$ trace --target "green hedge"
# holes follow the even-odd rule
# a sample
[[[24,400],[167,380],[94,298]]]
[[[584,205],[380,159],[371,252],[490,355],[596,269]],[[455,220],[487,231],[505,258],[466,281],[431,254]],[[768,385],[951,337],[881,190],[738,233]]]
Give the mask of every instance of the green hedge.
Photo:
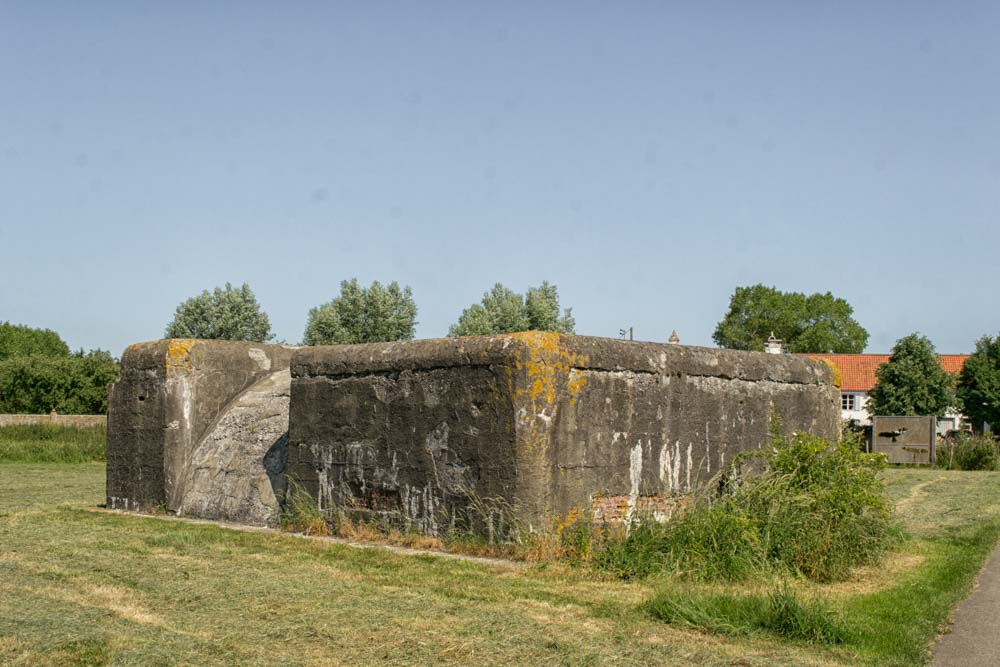
[[[107,410],[108,387],[117,378],[119,364],[108,352],[98,350],[85,354],[81,352],[65,357],[34,355],[13,357],[0,361],[0,413],[46,414],[54,410],[61,414],[105,414]]]

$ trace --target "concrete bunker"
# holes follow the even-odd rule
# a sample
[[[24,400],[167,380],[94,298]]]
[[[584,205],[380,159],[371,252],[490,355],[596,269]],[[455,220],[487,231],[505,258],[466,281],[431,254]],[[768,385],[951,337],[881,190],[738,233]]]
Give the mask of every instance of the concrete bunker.
[[[146,511],[160,509],[196,516],[259,525],[275,523],[279,499],[284,495],[290,379],[289,369],[292,347],[242,342],[175,339],[132,345],[123,353],[120,376],[110,390],[107,459],[107,504],[109,508]]]
[[[509,335],[301,349],[293,356],[288,471],[322,506],[428,533],[439,533],[477,512],[485,530],[502,530],[514,521],[531,528],[574,513],[590,512],[596,520],[622,520],[637,511],[668,515],[679,498],[726,466],[738,452],[768,443],[771,408],[789,431],[808,431],[833,439],[839,432],[837,393],[828,367],[798,357],[531,332]]]
[[[766,444],[772,408],[788,431],[808,431],[833,439],[839,431],[837,392],[829,367],[800,357],[531,332],[510,335],[303,348],[218,341],[161,341],[129,347],[123,356],[121,377],[111,391],[108,451],[108,507],[143,510],[158,507],[183,514],[257,524],[276,522],[288,474],[323,507],[432,535],[478,516],[477,529],[501,534],[514,526],[533,529],[570,514],[590,512],[595,520],[619,521],[638,511],[668,516],[678,499],[725,467],[738,452]]]

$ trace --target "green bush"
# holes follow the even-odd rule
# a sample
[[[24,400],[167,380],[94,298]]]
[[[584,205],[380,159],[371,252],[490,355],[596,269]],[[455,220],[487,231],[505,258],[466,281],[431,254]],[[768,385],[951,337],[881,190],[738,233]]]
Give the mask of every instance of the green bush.
[[[875,563],[887,547],[893,532],[892,505],[877,474],[884,466],[883,456],[863,454],[850,440],[834,445],[807,433],[788,438],[776,438],[772,450],[762,453],[766,470],[738,477],[734,468],[721,493],[696,497],[682,513],[664,524],[640,516],[621,539],[607,541],[594,552],[596,565],[623,578],[641,577],[662,571],[698,580],[742,580],[764,571],[793,572],[821,582],[843,578],[853,566]]]
[[[936,464],[940,467],[951,470],[977,471],[981,470],[994,471],[1000,467],[1000,458],[997,443],[990,435],[971,436],[966,434],[960,434],[955,441],[937,448],[936,455]]]
[[[85,427],[80,428],[51,425],[0,426],[0,462],[49,463],[81,463],[105,460],[107,432],[105,426]]]
[[[56,332],[48,329],[38,329],[23,325],[15,325],[8,322],[0,322],[0,360],[14,357],[30,355],[64,357],[70,354],[69,348]]]
[[[70,356],[60,357],[37,355],[13,357],[0,361],[0,413],[44,414],[54,410],[61,414],[105,414],[107,410],[108,387],[118,377],[118,362],[107,352],[98,350],[85,354],[81,351]]]
[[[821,438],[805,434],[798,434],[774,448],[768,458],[769,469],[766,473],[750,480],[735,491],[731,501],[754,517],[768,561],[781,565],[812,579],[825,581],[843,578],[856,565],[875,563],[885,550],[892,526],[891,518],[892,504],[878,475],[884,464],[884,456],[863,454],[849,441],[832,446]]]

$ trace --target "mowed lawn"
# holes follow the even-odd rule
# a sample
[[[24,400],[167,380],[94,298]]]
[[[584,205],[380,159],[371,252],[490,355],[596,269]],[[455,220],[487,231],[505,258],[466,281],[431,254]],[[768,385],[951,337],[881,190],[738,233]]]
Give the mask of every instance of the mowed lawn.
[[[958,570],[976,571],[989,548],[969,552],[947,546],[989,525],[994,541],[1000,521],[1000,474],[891,470],[886,476],[910,537],[883,567],[858,572],[849,582],[831,585],[795,584],[808,594],[819,594],[871,633],[872,642],[830,648],[765,638],[731,638],[672,628],[650,617],[641,606],[663,582],[624,583],[562,564],[504,567],[357,548],[280,534],[256,533],[94,511],[103,501],[104,464],[0,464],[0,664],[29,665],[437,664],[450,665],[718,665],[905,664],[875,641],[888,631],[899,603],[888,597],[938,596],[929,602],[946,611],[968,590],[972,577],[929,594],[921,587],[954,557],[965,554]],[[926,650],[927,627],[899,641],[918,641],[915,656]]]

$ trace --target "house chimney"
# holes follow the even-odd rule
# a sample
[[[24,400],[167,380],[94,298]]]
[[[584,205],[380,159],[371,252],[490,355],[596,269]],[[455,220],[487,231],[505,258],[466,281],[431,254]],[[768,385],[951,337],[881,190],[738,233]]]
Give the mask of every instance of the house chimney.
[[[772,331],[766,343],[765,351],[770,354],[779,354],[783,353],[783,341],[775,337],[774,332]]]
[[[675,329],[672,333],[668,339],[668,343],[674,345],[679,345],[680,341],[679,337]]]

